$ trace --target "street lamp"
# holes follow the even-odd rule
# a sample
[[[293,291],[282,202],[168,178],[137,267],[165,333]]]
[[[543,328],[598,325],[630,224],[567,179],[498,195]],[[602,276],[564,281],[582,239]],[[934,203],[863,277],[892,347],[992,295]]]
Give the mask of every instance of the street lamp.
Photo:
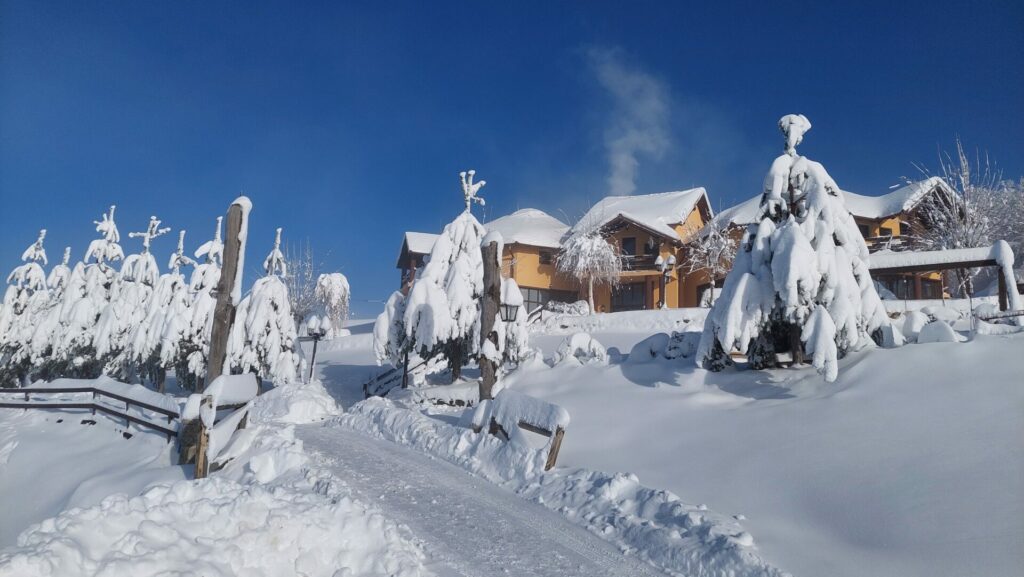
[[[500,317],[503,322],[514,322],[517,317],[518,310],[521,306],[504,303],[501,303],[500,308]]]
[[[328,318],[321,319],[313,314],[307,321],[307,334],[314,342],[311,361],[310,363],[308,381],[312,381],[312,375],[314,369],[318,343],[328,332],[331,328],[331,324]]]

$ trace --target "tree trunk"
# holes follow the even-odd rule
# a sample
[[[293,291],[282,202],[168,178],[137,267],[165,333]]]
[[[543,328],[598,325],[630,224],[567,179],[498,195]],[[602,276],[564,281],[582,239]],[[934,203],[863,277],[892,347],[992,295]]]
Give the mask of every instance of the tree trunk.
[[[593,314],[597,311],[595,310],[594,297],[594,281],[592,276],[588,278],[588,302],[590,309],[591,314]]]
[[[226,362],[228,340],[235,315],[235,306],[231,300],[241,249],[241,241],[239,237],[242,223],[242,207],[238,204],[233,204],[229,207],[222,270],[216,291],[216,300],[206,381],[210,383],[224,372],[223,369]]]
[[[483,293],[481,299],[481,352],[478,358],[481,376],[479,383],[479,401],[492,399],[492,391],[497,378],[497,363],[483,355],[483,349],[485,344],[489,339],[496,349],[497,343],[497,335],[494,329],[496,318],[499,312],[501,288],[501,276],[498,264],[498,242],[492,242],[481,248],[483,263]]]

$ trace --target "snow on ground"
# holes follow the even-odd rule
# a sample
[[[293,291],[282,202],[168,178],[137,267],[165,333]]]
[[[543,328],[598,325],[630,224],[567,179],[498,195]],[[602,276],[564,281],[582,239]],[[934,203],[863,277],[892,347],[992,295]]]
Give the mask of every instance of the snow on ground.
[[[93,426],[80,425],[80,416],[68,412],[26,413],[7,409],[0,414],[0,458],[7,461],[0,469],[0,488],[8,495],[21,491],[20,499],[3,499],[0,577],[101,575],[108,576],[185,575],[228,576],[295,575],[332,577],[338,575],[429,575],[420,545],[408,529],[385,518],[379,510],[354,498],[346,484],[311,462],[291,423],[305,416],[315,421],[338,412],[325,410],[331,401],[322,390],[308,385],[299,391],[274,390],[256,400],[249,427],[234,437],[219,459],[227,465],[205,480],[189,481],[191,469],[171,465],[175,456],[163,438],[137,431],[129,440],[122,437],[113,422],[99,416]]]
[[[1024,390],[1019,386],[1024,372],[1024,335],[979,336],[966,343],[911,344],[895,350],[870,349],[843,359],[840,379],[827,385],[813,370],[710,373],[693,367],[692,359],[628,359],[632,346],[659,331],[700,331],[702,310],[608,314],[553,321],[531,333],[531,345],[540,347],[549,360],[567,336],[585,329],[609,350],[610,364],[568,364],[555,367],[536,362],[505,378],[504,385],[565,407],[571,416],[553,479],[575,468],[624,473],[630,484],[667,490],[689,503],[706,503],[710,511],[737,516],[766,562],[797,575],[1011,575],[1024,565],[1024,446]],[[335,398],[358,399],[362,378],[373,375],[372,352],[356,341],[335,347],[318,361],[318,369]],[[432,407],[415,414],[433,422],[457,424],[461,410]],[[434,454],[455,452],[452,447],[431,448],[419,433],[404,440]],[[371,403],[356,408],[362,413],[375,407]]]

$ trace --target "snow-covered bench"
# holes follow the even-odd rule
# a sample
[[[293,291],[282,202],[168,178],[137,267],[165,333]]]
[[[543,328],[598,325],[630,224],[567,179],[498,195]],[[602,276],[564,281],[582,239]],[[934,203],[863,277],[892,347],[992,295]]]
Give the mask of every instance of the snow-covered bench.
[[[510,437],[510,432],[518,428],[550,438],[545,466],[545,470],[549,470],[555,465],[564,433],[570,419],[568,412],[563,407],[511,390],[503,389],[492,401],[481,403],[477,410],[480,415],[489,414],[489,433],[508,441]]]

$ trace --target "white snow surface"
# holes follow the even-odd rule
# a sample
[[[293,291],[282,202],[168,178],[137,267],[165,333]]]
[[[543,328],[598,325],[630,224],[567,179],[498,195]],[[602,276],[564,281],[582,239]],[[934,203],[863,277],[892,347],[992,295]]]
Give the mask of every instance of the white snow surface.
[[[683,222],[701,199],[706,197],[705,189],[700,187],[688,190],[641,195],[619,196],[609,196],[596,203],[579,221],[572,229],[573,234],[582,228],[588,230],[602,227],[621,216],[663,236],[675,240],[683,240],[672,226]]]

